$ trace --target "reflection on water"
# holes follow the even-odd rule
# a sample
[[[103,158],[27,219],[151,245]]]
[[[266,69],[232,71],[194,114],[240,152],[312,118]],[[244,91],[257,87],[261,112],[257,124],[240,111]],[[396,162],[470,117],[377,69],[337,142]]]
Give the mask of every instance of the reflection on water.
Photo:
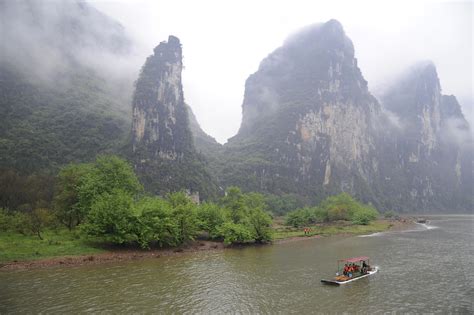
[[[0,313],[38,312],[55,313],[86,312],[101,312],[220,313],[230,312],[253,313],[294,313],[339,312],[383,313],[389,311],[405,312],[458,313],[473,313],[472,303],[474,275],[470,266],[474,260],[472,247],[473,235],[473,216],[458,217],[431,217],[429,225],[439,227],[433,230],[419,225],[411,231],[380,233],[371,237],[339,237],[316,239],[278,245],[182,255],[142,261],[101,265],[21,271],[0,271]],[[380,270],[377,274],[340,287],[322,285],[319,279],[334,275],[336,268],[336,260],[347,257],[364,255],[371,256],[371,263],[379,266]]]

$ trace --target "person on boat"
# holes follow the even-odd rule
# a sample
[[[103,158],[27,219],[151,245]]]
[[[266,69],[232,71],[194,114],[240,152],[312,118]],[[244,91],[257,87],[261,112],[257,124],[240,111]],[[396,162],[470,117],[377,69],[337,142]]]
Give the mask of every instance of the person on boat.
[[[361,273],[363,274],[366,274],[368,270],[368,266],[364,260],[362,265],[362,269]]]
[[[343,275],[347,276],[349,271],[349,268],[347,264],[345,264],[343,271]]]
[[[354,272],[359,272],[359,266],[358,265],[353,263],[353,268]]]
[[[348,271],[347,276],[351,278],[354,272],[354,268],[352,264],[349,264],[348,267]]]

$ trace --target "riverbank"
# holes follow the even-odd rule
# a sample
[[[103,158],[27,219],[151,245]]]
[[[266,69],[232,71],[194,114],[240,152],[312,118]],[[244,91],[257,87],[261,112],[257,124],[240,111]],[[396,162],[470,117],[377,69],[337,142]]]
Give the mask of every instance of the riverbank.
[[[227,248],[222,242],[218,242],[203,240],[198,240],[187,245],[176,248],[156,249],[146,250],[122,248],[102,248],[85,243],[76,236],[67,231],[62,231],[58,233],[48,232],[43,241],[38,240],[24,236],[0,235],[0,270],[30,269],[57,266],[74,266],[136,260],[148,258],[157,258],[188,253],[205,251],[220,250]],[[410,219],[403,219],[399,220],[379,220],[372,222],[368,225],[353,225],[343,222],[310,226],[310,231],[305,235],[303,229],[297,229],[279,226],[278,222],[275,226],[274,240],[273,244],[279,244],[332,236],[368,234],[390,230],[401,230],[406,229],[416,223]],[[44,254],[51,257],[38,257]]]

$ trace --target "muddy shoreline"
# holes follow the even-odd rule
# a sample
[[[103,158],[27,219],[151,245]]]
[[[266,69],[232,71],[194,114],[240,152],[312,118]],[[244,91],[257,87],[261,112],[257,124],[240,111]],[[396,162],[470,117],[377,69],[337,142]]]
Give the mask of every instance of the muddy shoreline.
[[[223,250],[227,248],[240,248],[243,246],[226,246],[221,242],[202,240],[198,240],[191,243],[177,248],[155,249],[150,250],[130,249],[114,249],[108,252],[97,254],[86,255],[66,256],[57,257],[28,261],[17,261],[0,264],[0,271],[9,270],[20,270],[51,267],[58,266],[76,266],[101,264],[115,262],[141,260],[141,259],[165,257],[179,255],[186,253],[190,253]],[[407,229],[415,225],[415,221],[408,219],[402,219],[400,220],[389,220],[392,226],[386,231],[397,231]],[[266,245],[250,245],[253,246],[270,246],[273,244],[282,244],[331,236],[312,235],[314,236],[298,236],[277,240],[270,244]],[[346,233],[342,233],[332,236],[351,235]]]

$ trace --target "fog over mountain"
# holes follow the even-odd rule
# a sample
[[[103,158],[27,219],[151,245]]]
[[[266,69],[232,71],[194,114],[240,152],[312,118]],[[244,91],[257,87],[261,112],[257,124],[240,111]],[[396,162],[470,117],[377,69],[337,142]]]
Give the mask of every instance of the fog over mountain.
[[[467,211],[472,208],[472,130],[469,124],[470,103],[472,98],[470,16],[460,9],[472,9],[467,3],[432,5],[427,2],[416,2],[411,6],[383,6],[391,15],[382,15],[382,6],[369,2],[340,6],[310,7],[305,3],[286,4],[280,2],[263,4],[205,2],[199,5],[187,3],[184,11],[170,2],[133,2],[0,0],[1,33],[3,42],[0,58],[0,182],[12,197],[11,187],[23,187],[22,181],[32,176],[41,176],[50,181],[61,167],[72,162],[88,162],[101,154],[119,154],[131,162],[148,192],[159,194],[185,189],[206,199],[223,193],[225,188],[231,186],[275,196],[291,194],[302,204],[314,204],[327,196],[345,191],[384,210],[415,211]],[[3,203],[12,208],[11,199],[21,206],[22,198],[8,197]],[[434,20],[446,12],[445,24]]]
[[[281,45],[289,33],[296,32],[304,26],[334,18],[340,21],[354,44],[360,68],[368,82],[370,91],[378,97],[387,87],[409,67],[421,60],[432,60],[437,68],[444,94],[456,95],[468,120],[473,123],[472,60],[472,24],[473,6],[471,1],[333,1],[329,2],[293,1],[251,1],[225,2],[209,0],[196,2],[184,1],[113,1],[93,0],[94,5],[121,22],[143,48],[143,56],[147,56],[154,46],[170,34],[178,36],[181,40],[185,51],[183,81],[186,88],[186,101],[193,109],[204,130],[222,143],[236,134],[241,122],[241,106],[244,90],[244,82],[248,75],[256,71],[259,63],[268,53]]]

